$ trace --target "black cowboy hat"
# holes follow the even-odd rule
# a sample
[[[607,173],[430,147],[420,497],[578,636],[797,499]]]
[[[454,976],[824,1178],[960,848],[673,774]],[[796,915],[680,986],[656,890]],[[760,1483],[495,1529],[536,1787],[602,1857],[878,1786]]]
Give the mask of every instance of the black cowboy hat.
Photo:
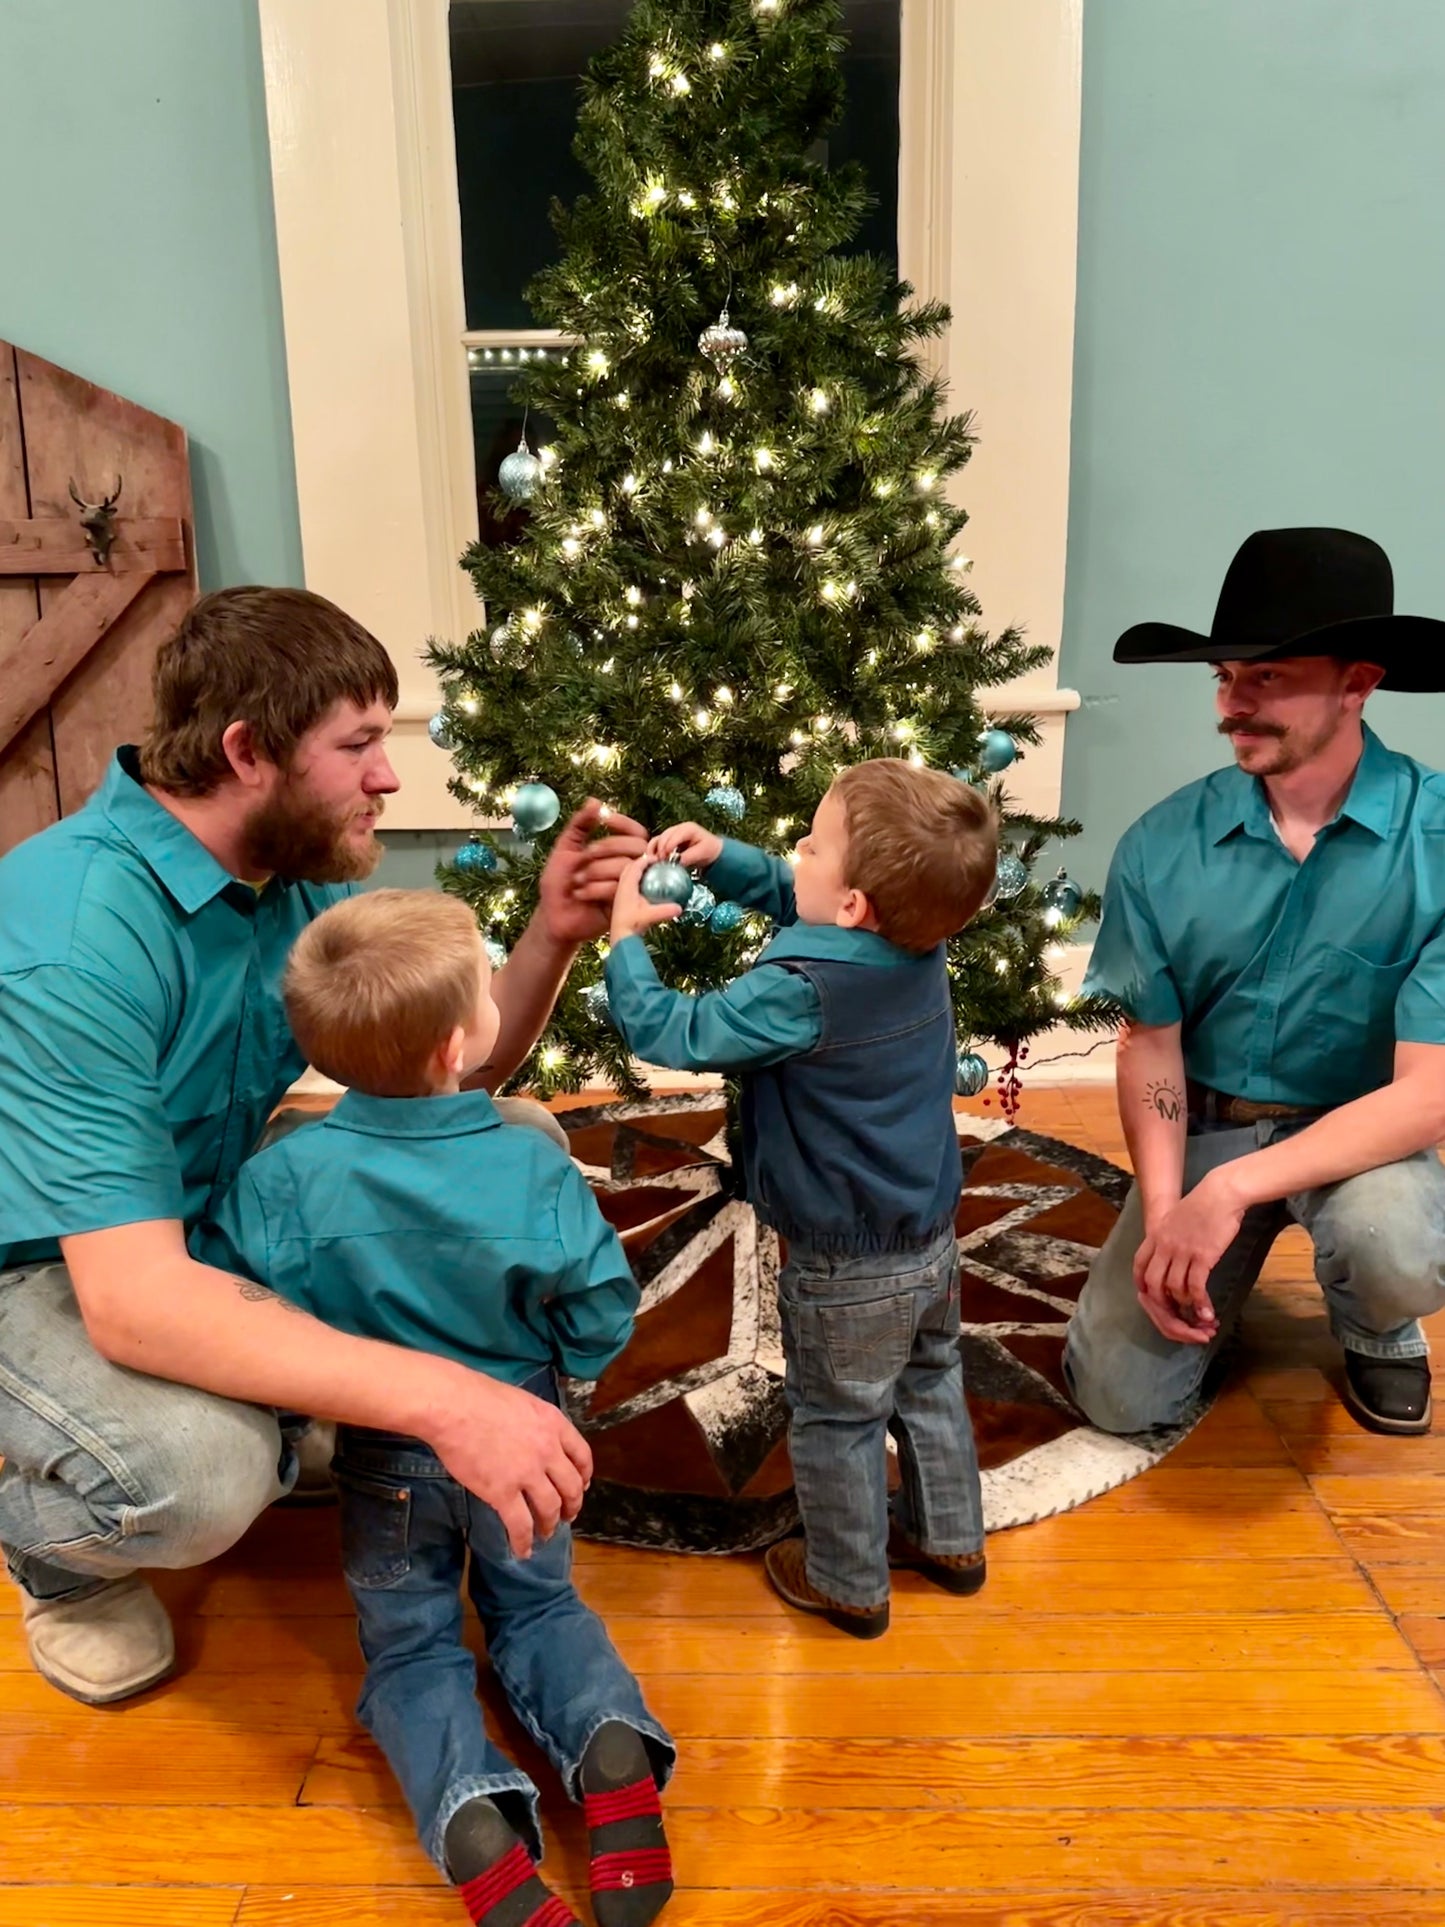
[[[1245,540],[1229,565],[1208,637],[1176,625],[1154,622],[1133,625],[1115,643],[1114,660],[1120,663],[1258,661],[1316,655],[1377,664],[1386,669],[1381,688],[1419,692],[1445,690],[1445,621],[1393,613],[1393,574],[1386,552],[1370,539],[1341,529],[1307,528],[1256,531]]]

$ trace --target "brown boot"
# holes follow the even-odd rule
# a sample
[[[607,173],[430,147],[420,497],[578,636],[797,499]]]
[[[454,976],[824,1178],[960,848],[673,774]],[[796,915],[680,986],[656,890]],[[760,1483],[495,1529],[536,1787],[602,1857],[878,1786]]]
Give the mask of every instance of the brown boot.
[[[785,1601],[799,1610],[820,1615],[841,1630],[859,1639],[872,1639],[886,1633],[889,1623],[889,1602],[876,1609],[858,1608],[830,1598],[816,1590],[808,1580],[805,1567],[805,1542],[793,1537],[773,1545],[765,1554],[765,1571],[774,1589]]]
[[[906,1536],[895,1520],[890,1520],[887,1554],[890,1566],[896,1569],[914,1570],[942,1589],[958,1595],[972,1595],[983,1587],[986,1577],[986,1556],[982,1550],[971,1554],[939,1555],[929,1554]]]

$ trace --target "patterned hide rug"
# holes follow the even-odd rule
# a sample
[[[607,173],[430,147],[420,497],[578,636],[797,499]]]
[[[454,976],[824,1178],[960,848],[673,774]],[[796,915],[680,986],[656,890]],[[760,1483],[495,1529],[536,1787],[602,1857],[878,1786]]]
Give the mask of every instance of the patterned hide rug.
[[[594,1450],[594,1481],[577,1528],[584,1536],[613,1543],[701,1552],[730,1552],[769,1544],[795,1525],[777,1304],[778,1242],[726,1188],[728,1165],[721,1099],[708,1093],[570,1110],[559,1116],[606,1216],[619,1232],[643,1293],[633,1339],[598,1381],[567,1386],[567,1406]],[[1060,1370],[1064,1332],[1090,1261],[1114,1222],[1130,1180],[1116,1167],[1054,1139],[968,1116],[958,1118],[966,1181],[958,1215],[965,1379],[983,1474],[985,1517],[992,1532],[1072,1508],[1140,1473],[1163,1456],[1202,1416],[1203,1405],[1173,1432],[1143,1443],[1104,1436],[1087,1424],[1067,1397]]]

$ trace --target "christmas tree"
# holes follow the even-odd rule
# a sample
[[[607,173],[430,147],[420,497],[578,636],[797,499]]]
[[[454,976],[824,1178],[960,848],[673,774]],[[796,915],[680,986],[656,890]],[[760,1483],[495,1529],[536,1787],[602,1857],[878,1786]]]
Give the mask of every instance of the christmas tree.
[[[499,957],[533,911],[548,827],[594,793],[654,830],[690,818],[780,853],[792,847],[841,764],[877,755],[909,756],[989,787],[1004,820],[997,896],[949,950],[960,1037],[960,1089],[980,1088],[987,1073],[973,1046],[990,1040],[1016,1064],[1029,1038],[1057,1023],[1096,1029],[1111,1015],[1102,1001],[1063,999],[1046,955],[1097,903],[1065,876],[1035,880],[1030,867],[1048,842],[1079,827],[1013,813],[1001,774],[1038,731],[1026,714],[985,723],[976,696],[1048,659],[1014,629],[987,636],[955,542],[967,518],[947,488],[973,445],[967,417],[948,417],[918,345],[948,325],[943,305],[914,303],[887,263],[845,252],[870,201],[858,169],[827,170],[814,149],[841,109],[839,11],[833,0],[639,0],[619,43],[594,61],[584,83],[577,147],[596,191],[554,214],[563,254],[528,290],[535,315],[578,345],[520,375],[516,397],[555,423],[555,441],[537,457],[526,444],[502,465],[499,506],[529,505],[519,537],[466,555],[488,622],[462,646],[430,649],[446,694],[432,733],[456,758],[455,792],[488,818],[514,816],[516,834],[479,833],[443,879],[469,898]],[[634,1094],[637,1072],[605,1013],[601,947],[579,959],[543,1039],[517,1080],[545,1094],[595,1083]],[[653,934],[663,980],[689,991],[716,987],[747,966],[768,934],[762,922],[701,886],[683,917]]]

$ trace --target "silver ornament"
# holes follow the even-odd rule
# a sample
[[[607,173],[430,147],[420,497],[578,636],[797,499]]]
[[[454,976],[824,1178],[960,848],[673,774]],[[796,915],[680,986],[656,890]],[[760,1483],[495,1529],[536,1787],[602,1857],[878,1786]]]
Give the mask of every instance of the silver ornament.
[[[746,809],[746,801],[741,791],[732,785],[718,785],[709,789],[704,796],[704,803],[733,821],[741,821]]]
[[[956,1061],[954,1088],[957,1095],[965,1097],[977,1096],[988,1086],[989,1072],[986,1061],[974,1050],[959,1052]]]
[[[449,730],[444,712],[438,711],[428,721],[428,735],[433,745],[444,750],[452,750],[455,744]]]
[[[682,920],[690,924],[702,924],[708,921],[716,905],[715,894],[704,884],[699,882],[694,885],[685,906]]]
[[[498,481],[503,493],[515,504],[526,504],[535,493],[543,478],[545,471],[539,458],[529,447],[524,434],[516,451],[504,458],[498,469]]]
[[[743,330],[732,325],[726,306],[721,313],[718,321],[704,329],[698,339],[698,347],[701,353],[713,362],[720,372],[726,374],[734,362],[748,347],[748,338]]]
[[[1012,852],[1005,851],[999,855],[996,871],[997,896],[1006,901],[1018,895],[1030,880],[1027,866]]]

